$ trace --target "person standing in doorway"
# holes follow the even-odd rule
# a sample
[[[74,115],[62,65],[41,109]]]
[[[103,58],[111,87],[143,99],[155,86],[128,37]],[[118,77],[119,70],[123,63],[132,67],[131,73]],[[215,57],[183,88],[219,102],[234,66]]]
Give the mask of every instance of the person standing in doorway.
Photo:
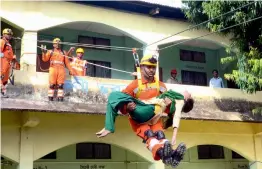
[[[166,83],[173,84],[181,84],[181,82],[179,82],[176,76],[177,76],[177,71],[178,70],[175,69],[171,70],[170,74],[171,72],[171,77],[168,79]]]
[[[210,79],[209,85],[210,87],[219,88],[224,88],[224,86],[222,78],[218,76],[218,70],[214,69],[212,72],[213,76],[214,77]]]

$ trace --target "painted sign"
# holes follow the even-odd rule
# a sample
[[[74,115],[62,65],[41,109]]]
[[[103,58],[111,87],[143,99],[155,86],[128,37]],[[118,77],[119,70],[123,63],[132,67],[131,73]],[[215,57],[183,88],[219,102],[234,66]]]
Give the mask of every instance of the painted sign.
[[[79,90],[85,93],[86,93],[92,89],[94,90],[98,90],[103,94],[108,94],[114,91],[120,91],[124,89],[127,85],[125,84],[118,84],[114,83],[102,82],[98,80],[90,79],[88,79],[84,77],[72,77],[71,80],[66,80],[64,86],[65,90],[70,91],[79,91]]]
[[[59,163],[53,162],[46,162],[40,163],[42,162],[38,162],[34,164],[34,168],[32,169],[115,169],[117,168],[122,169],[126,169],[126,166],[124,162],[109,163],[97,162],[98,163],[91,162],[71,163],[63,163],[57,162]]]

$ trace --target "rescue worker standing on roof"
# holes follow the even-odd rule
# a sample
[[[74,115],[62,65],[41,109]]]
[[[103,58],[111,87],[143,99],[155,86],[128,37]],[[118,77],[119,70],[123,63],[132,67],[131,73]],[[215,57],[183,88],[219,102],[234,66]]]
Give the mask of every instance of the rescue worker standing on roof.
[[[75,72],[75,76],[84,76],[86,75],[87,61],[82,59],[84,54],[84,50],[82,48],[78,48],[76,51],[76,57],[73,57],[73,58],[70,63],[70,64],[72,68]]]
[[[75,74],[73,70],[70,65],[70,62],[67,56],[68,53],[60,49],[60,44],[61,40],[59,38],[55,38],[53,41],[53,50],[48,50],[42,45],[41,44],[42,50],[42,59],[45,63],[46,62],[50,60],[49,75],[49,88],[48,95],[49,101],[53,101],[54,97],[54,92],[56,88],[58,88],[57,95],[58,102],[59,101],[63,101],[64,96],[64,92],[63,87],[65,80],[66,77],[65,66],[69,69],[71,75]]]
[[[1,96],[2,98],[6,98],[8,97],[6,94],[6,89],[9,77],[9,73],[11,68],[11,65],[13,65],[15,69],[20,69],[20,64],[17,62],[16,57],[13,52],[12,47],[10,43],[10,41],[12,38],[13,33],[11,29],[7,28],[3,30],[3,38],[2,38],[0,43],[1,47],[0,57],[1,59],[1,70],[0,74],[1,80]]]

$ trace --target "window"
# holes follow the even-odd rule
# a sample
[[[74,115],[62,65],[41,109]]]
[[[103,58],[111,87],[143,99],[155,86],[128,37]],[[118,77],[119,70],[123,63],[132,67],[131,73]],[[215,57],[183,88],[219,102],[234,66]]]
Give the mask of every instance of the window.
[[[100,38],[95,37],[83,36],[78,36],[78,43],[87,44],[94,45],[98,45],[109,46],[111,45],[110,43],[110,39]],[[85,46],[85,47],[83,45],[83,48],[95,49],[98,50],[102,50],[111,51],[111,49],[99,48],[89,47]]]
[[[57,158],[57,154],[55,150],[54,152],[52,152],[42,157],[41,159],[56,159]]]
[[[246,159],[244,157],[233,151],[232,152],[232,159]]]
[[[111,78],[111,71],[112,70],[101,67],[99,67],[94,65],[88,64],[87,67],[87,71],[86,75],[88,76],[95,77],[107,78]],[[96,61],[92,60],[88,60],[88,62],[103,66],[107,67],[111,67],[111,63],[110,62]]]
[[[182,80],[182,84],[193,85],[203,86],[207,86],[207,76],[205,72],[198,72],[190,71],[182,70],[181,72]]]
[[[162,81],[163,81],[163,72],[162,67],[159,67],[159,80]],[[134,70],[136,73],[137,70],[135,64],[134,66]],[[134,78],[137,79],[136,75]]]
[[[199,145],[198,147],[197,145],[198,153],[198,159],[224,159],[224,150],[222,146],[212,145]]]
[[[76,159],[111,159],[111,146],[109,144],[97,143],[80,143],[76,145]]]
[[[186,50],[180,50],[180,60],[185,61],[198,62],[202,63],[206,63],[205,57],[205,53],[203,52],[192,51]]]

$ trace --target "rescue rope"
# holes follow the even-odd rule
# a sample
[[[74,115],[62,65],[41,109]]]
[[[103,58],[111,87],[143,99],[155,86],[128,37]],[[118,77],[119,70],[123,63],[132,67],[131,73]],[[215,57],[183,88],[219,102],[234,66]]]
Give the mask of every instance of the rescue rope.
[[[157,41],[147,45],[139,49],[145,49],[147,47],[162,41],[167,39],[176,35],[178,35],[182,33],[190,30],[200,26],[201,25],[205,24],[216,19],[224,16],[231,13],[243,8],[253,4],[257,1],[255,1],[250,3],[249,3],[240,7],[230,11],[222,14],[218,16],[205,21],[196,25],[189,27],[189,28],[174,34],[166,37]]]
[[[129,74],[132,74],[134,72],[130,72],[118,69],[113,68],[100,65],[92,63],[91,63],[87,61],[87,65],[88,64],[100,67],[107,69],[108,69],[121,72]],[[69,56],[63,54],[64,57],[67,57],[73,59],[73,57]],[[42,46],[36,46],[41,49],[46,49],[41,47]],[[46,50],[48,50],[47,48]],[[55,51],[54,53],[56,53]]]
[[[126,47],[116,46],[110,46],[100,45],[86,44],[80,43],[64,42],[60,42],[60,44],[65,45],[77,47],[87,47],[91,48],[106,49],[118,50],[125,51],[132,51],[133,48]],[[11,37],[14,39],[23,40],[27,40],[36,41],[42,43],[48,43],[53,44],[53,41],[47,40],[34,40],[25,38],[17,37]]]
[[[254,18],[243,22],[241,23],[236,24],[228,27],[217,30],[218,31],[211,32],[207,34],[201,36],[195,37],[197,38],[192,38],[184,41],[173,44],[162,48],[159,50],[163,50],[171,47],[176,46],[183,43],[194,40],[202,38],[206,36],[208,36],[212,34],[226,30],[240,25],[254,21],[262,18],[262,16],[261,16]]]

